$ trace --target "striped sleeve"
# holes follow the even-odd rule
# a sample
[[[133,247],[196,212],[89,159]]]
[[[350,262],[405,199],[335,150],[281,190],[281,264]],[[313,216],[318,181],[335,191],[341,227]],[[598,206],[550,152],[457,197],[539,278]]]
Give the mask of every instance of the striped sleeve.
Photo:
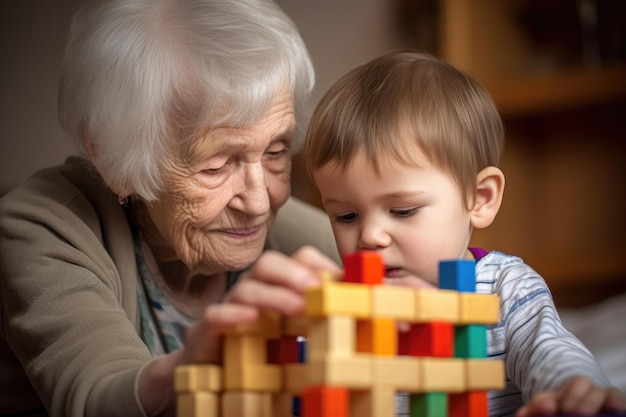
[[[551,294],[543,278],[519,258],[496,252],[492,252],[477,263],[477,292],[494,293],[500,296],[500,323],[489,328],[489,357],[504,359],[506,368],[506,387],[504,391],[490,393],[490,416],[512,415],[516,409],[538,392],[558,389],[571,378],[579,375],[586,376],[598,386],[610,386],[611,384],[590,352],[574,335],[564,328],[554,305]]]

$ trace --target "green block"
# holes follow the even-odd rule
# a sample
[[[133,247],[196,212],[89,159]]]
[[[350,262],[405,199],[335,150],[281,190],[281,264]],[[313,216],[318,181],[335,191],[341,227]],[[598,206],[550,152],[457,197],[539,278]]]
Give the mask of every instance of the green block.
[[[454,356],[457,358],[487,358],[487,325],[467,325],[465,326],[455,326],[454,345]]]
[[[410,417],[448,417],[448,398],[447,393],[426,393],[424,394],[412,394],[410,397]]]

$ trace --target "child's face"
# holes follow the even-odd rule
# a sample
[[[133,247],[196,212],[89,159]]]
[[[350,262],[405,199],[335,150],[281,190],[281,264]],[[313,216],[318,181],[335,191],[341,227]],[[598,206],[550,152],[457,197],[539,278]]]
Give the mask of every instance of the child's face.
[[[380,176],[362,151],[358,154],[344,172],[338,169],[335,163],[330,163],[315,171],[313,175],[320,191],[324,207],[330,218],[338,248],[341,255],[359,250],[375,250],[383,256],[386,266],[386,278],[398,278],[412,275],[437,285],[438,264],[441,259],[472,258],[467,249],[471,234],[470,216],[458,187],[451,178],[429,163],[417,146],[414,154],[419,164],[408,166],[389,158],[380,158]]]

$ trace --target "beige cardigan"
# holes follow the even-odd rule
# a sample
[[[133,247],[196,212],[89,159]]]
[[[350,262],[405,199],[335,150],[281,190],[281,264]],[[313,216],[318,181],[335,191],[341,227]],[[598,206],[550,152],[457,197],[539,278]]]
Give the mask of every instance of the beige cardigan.
[[[152,357],[138,334],[139,319],[136,298],[136,266],[131,235],[126,218],[115,196],[105,187],[88,161],[73,156],[63,165],[38,172],[23,185],[0,199],[0,415],[14,414],[62,417],[99,415],[132,417],[145,415],[136,397],[135,388],[138,372]],[[268,242],[269,247],[290,253],[305,244],[312,244],[338,259],[328,220],[322,212],[291,198],[280,212]]]

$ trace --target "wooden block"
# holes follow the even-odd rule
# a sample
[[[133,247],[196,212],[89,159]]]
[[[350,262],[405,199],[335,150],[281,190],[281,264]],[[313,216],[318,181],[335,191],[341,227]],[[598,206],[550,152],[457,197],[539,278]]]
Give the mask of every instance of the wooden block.
[[[353,283],[336,282],[322,284],[318,287],[308,289],[306,293],[306,299],[305,316],[316,318],[326,317],[334,315],[347,315],[362,318],[369,318],[371,311],[371,287]]]
[[[454,356],[458,358],[483,358],[487,357],[487,329],[486,325],[463,325],[455,327],[454,340]]]
[[[391,387],[397,391],[416,392],[422,392],[420,372],[420,359],[409,357],[371,357],[372,369],[372,386]]]
[[[371,302],[372,300],[371,313],[372,317],[377,318],[389,318],[404,321],[412,321],[415,316],[415,304],[416,302],[415,289],[411,288],[385,285],[371,287]]]
[[[219,417],[219,397],[217,393],[201,391],[196,392],[188,392],[177,395],[176,412],[176,417]]]
[[[431,322],[427,323],[422,323],[412,324],[408,332],[399,332],[398,355],[437,357],[452,357],[454,350],[454,327],[452,323]]]
[[[432,358],[420,358],[420,372],[423,392],[462,392],[466,390],[466,377],[465,373],[466,369],[464,360],[456,359]]]
[[[306,389],[302,398],[303,412],[302,417],[349,417],[349,393],[347,389],[342,387],[336,387],[320,386],[318,387],[310,387]]]
[[[278,365],[247,365],[238,367],[224,368],[224,380],[223,385],[225,390],[230,391],[250,391],[279,392],[282,388],[282,378],[281,367]]]
[[[175,392],[180,393],[198,391],[219,392],[222,388],[222,369],[216,365],[204,364],[191,365],[179,366],[175,369]]]
[[[308,360],[324,359],[328,356],[339,357],[351,357],[355,352],[356,321],[353,317],[337,315],[325,318],[311,320],[309,328],[309,335],[307,339],[307,356]]]
[[[395,320],[391,319],[384,319],[380,318],[378,319],[358,320],[356,326],[356,352],[361,353],[370,353],[374,355],[389,356],[396,356],[398,349],[398,333]]]
[[[321,360],[312,360],[306,363],[308,383],[312,386],[319,386],[323,385],[334,386],[343,386],[349,388],[366,388],[370,387],[372,383],[371,368],[371,359],[369,355],[356,355],[349,358],[337,358],[331,357]]]
[[[446,393],[439,392],[435,393],[413,394],[410,397],[410,417],[448,417],[448,399]]]
[[[386,417],[395,416],[396,410],[395,390],[388,387],[375,387],[369,390],[357,390],[350,392],[350,417]]]
[[[282,366],[282,380],[283,390],[288,393],[295,395],[301,395],[308,384],[307,375],[307,369],[306,364],[302,363],[296,364],[289,364]]]
[[[317,275],[320,280],[321,284],[333,282],[339,282],[343,280],[344,275],[344,271],[335,271],[321,270],[316,272]]]
[[[224,392],[221,399],[222,411],[221,417],[272,417],[272,398],[269,393],[257,392]]]
[[[277,364],[282,365],[292,363],[299,363],[299,348],[297,336],[282,336],[278,339],[271,339],[267,340],[267,364]]]
[[[461,292],[465,292],[474,293],[476,290],[475,267],[476,261],[474,260],[457,259],[453,260],[448,260],[440,261],[439,266],[439,288],[442,289],[453,290]]]
[[[267,356],[267,347],[266,340],[263,336],[249,335],[227,335],[223,337],[223,362],[225,370],[231,367],[238,367],[252,365],[259,365],[266,364]]]
[[[448,417],[489,417],[488,408],[488,401],[487,392],[483,391],[474,391],[470,392],[449,394],[448,399]]]
[[[459,300],[460,305],[459,310],[459,324],[497,324],[499,321],[499,314],[500,304],[499,297],[494,294],[460,293]]]
[[[501,360],[479,359],[469,359],[465,361],[466,389],[470,391],[502,390],[505,386],[505,373],[504,362]]]
[[[292,336],[307,336],[310,323],[310,318],[303,316],[292,316],[284,318],[282,328],[282,334]]]
[[[278,338],[281,334],[281,319],[279,314],[275,312],[262,310],[260,313],[258,320],[252,323],[226,328],[222,332],[227,335],[248,334],[262,336],[266,338]]]
[[[342,260],[344,265],[344,274],[343,281],[363,284],[376,285],[383,283],[384,271],[384,262],[381,255],[373,251],[360,251],[353,253],[344,255]]]
[[[270,394],[271,398],[272,410],[271,417],[292,417],[297,414],[294,413],[293,406],[294,398],[292,394],[284,392]],[[247,417],[246,415],[241,417]]]
[[[459,293],[451,290],[419,289],[415,291],[416,303],[414,322],[446,322],[457,323],[459,318]]]

